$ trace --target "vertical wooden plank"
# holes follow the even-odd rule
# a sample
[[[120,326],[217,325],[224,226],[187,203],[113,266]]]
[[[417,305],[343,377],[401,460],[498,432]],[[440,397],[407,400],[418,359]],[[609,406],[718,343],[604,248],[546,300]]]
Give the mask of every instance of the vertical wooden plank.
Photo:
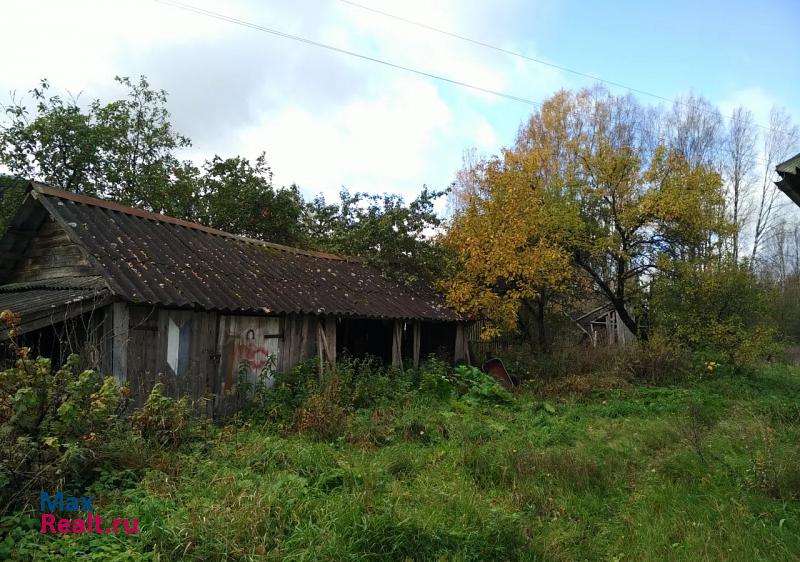
[[[279,330],[281,335],[281,339],[277,343],[279,351],[278,360],[276,364],[276,368],[278,372],[286,372],[286,348],[287,338],[290,337],[290,333],[288,329],[286,316],[279,317]]]
[[[317,318],[316,327],[316,344],[319,363],[318,368],[318,375],[321,381],[324,371],[324,350],[323,352],[324,345],[323,340],[324,336],[324,332],[323,319],[321,318]]]
[[[413,328],[413,354],[412,356],[414,369],[419,367],[420,354],[421,338],[421,321],[414,321]]]
[[[469,365],[470,361],[466,335],[463,323],[458,323],[456,326],[454,361],[456,363],[463,362]]]
[[[98,328],[99,334],[100,356],[100,369],[103,374],[113,374],[112,350],[113,348],[113,325],[112,314],[113,306],[105,306],[100,313],[101,320]]]
[[[336,352],[337,320],[334,316],[328,316],[325,320],[325,334],[327,347],[326,348],[327,359],[331,366],[335,369],[337,356]]]
[[[392,366],[401,369],[403,368],[402,359],[402,340],[403,324],[400,320],[395,320],[393,326],[392,349]]]
[[[127,380],[128,368],[128,347],[130,323],[129,314],[129,308],[127,302],[115,302],[113,305],[113,332],[112,355],[112,368],[114,379],[118,385],[123,386]]]
[[[156,357],[154,362],[156,366],[154,383],[159,382],[164,383],[168,392],[170,388],[169,380],[169,367],[167,363],[167,330],[169,318],[169,311],[161,309],[155,311],[157,331],[156,346]]]

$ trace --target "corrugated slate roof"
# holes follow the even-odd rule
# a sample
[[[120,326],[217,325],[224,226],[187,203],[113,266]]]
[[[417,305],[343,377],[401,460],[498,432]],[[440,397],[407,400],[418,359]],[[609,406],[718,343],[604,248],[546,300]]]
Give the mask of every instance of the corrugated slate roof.
[[[81,276],[79,277],[65,277],[0,285],[0,293],[15,292],[34,289],[93,289],[97,290],[108,289],[106,282],[102,276]]]
[[[787,173],[798,174],[798,170],[800,169],[800,152],[798,154],[782,163],[777,166],[776,168],[778,172],[783,172]]]
[[[32,193],[67,231],[71,239],[84,249],[115,293],[127,300],[165,306],[246,312],[327,314],[341,316],[451,321],[461,319],[458,314],[445,306],[440,297],[425,291],[417,292],[386,278],[376,269],[356,259],[300,250],[234,235],[189,222],[35,184]]]
[[[59,289],[37,288],[26,288],[18,287],[25,284],[0,286],[0,311],[9,309],[19,318],[18,333],[23,333],[50,324],[56,324],[92,308],[93,303],[97,304],[110,295],[106,288],[71,288]],[[0,326],[0,340],[7,338],[7,331],[4,326]]]
[[[775,169],[782,178],[776,184],[793,202],[800,206],[800,153],[778,165]]]

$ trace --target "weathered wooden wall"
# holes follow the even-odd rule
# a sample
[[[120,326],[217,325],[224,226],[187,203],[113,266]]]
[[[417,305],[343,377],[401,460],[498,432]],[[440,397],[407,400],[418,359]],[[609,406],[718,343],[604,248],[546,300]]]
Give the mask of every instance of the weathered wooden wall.
[[[131,389],[136,403],[141,405],[156,382],[162,382],[171,396],[187,396],[195,401],[197,410],[210,414],[213,407],[214,386],[217,379],[217,361],[216,348],[218,315],[214,312],[161,309],[149,306],[123,305],[128,307],[128,333],[124,333],[119,322],[115,321],[114,348],[115,375],[120,360],[124,357],[125,362],[123,376]],[[170,325],[178,327],[178,362],[169,353],[176,343],[170,340]],[[120,311],[120,307],[114,309],[115,317],[119,319]]]
[[[278,317],[235,315],[221,315],[214,312],[161,309],[156,307],[114,303],[114,348],[112,370],[119,379],[130,387],[136,404],[142,404],[157,381],[164,383],[171,397],[186,396],[199,403],[197,409],[209,415],[228,415],[238,407],[237,384],[242,373],[251,385],[257,382],[262,371],[272,360],[277,371],[288,370],[303,359],[316,357],[319,319],[313,315]]]
[[[54,221],[49,219],[44,222],[35,236],[30,242],[24,254],[5,283],[26,282],[64,277],[93,275],[98,274],[84,256],[78,246],[70,241],[65,231]]]
[[[317,358],[323,365],[336,361],[337,318],[308,315],[264,316],[219,314],[214,312],[164,309],[150,306],[115,303],[112,308],[114,332],[113,337],[112,370],[119,381],[130,386],[136,404],[142,404],[155,384],[162,381],[171,397],[187,396],[195,402],[197,412],[223,417],[232,414],[240,405],[241,394],[238,387],[242,374],[248,383],[255,384],[265,368],[273,364],[276,371],[287,371],[304,359]],[[419,362],[420,352],[429,347],[433,353],[441,346],[451,358],[469,362],[466,332],[461,325],[450,323],[420,323],[409,326],[408,338],[402,338],[402,323],[398,322],[395,331],[394,355],[398,362],[404,352],[412,356],[411,364]],[[409,339],[408,349],[400,349],[401,339]]]
[[[318,321],[317,317],[309,315],[286,315],[283,319],[280,361],[278,367],[279,371],[287,371],[304,359],[315,356],[317,352],[317,337]]]

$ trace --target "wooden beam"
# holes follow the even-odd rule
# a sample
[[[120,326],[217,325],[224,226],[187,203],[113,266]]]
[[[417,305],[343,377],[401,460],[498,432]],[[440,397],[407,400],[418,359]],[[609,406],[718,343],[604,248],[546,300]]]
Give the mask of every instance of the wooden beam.
[[[403,369],[402,358],[402,346],[403,322],[395,319],[393,327],[392,348],[392,367]]]
[[[470,365],[467,337],[463,323],[457,323],[456,328],[455,346],[454,355],[454,362],[457,363],[463,362]]]
[[[421,339],[421,322],[417,320],[418,321],[414,321],[413,328],[413,365],[415,369],[419,366],[420,355]]]
[[[113,318],[112,322],[113,326],[112,355],[112,370],[115,380],[119,386],[123,386],[127,380],[127,368],[130,314],[127,302],[115,302],[113,305]]]
[[[337,356],[336,349],[336,343],[337,321],[336,317],[330,316],[325,318],[325,328],[323,333],[325,341],[325,346],[326,358],[329,363],[331,368],[335,370]]]

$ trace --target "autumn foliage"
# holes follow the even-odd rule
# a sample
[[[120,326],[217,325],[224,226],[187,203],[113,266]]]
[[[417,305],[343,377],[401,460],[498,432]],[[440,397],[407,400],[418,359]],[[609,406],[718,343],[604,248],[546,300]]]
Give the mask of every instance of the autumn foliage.
[[[490,319],[484,337],[517,329],[520,310],[554,305],[569,308],[592,290],[614,306],[620,318],[633,333],[645,338],[648,331],[640,319],[645,316],[648,278],[671,271],[677,263],[692,262],[697,268],[722,259],[726,240],[735,231],[727,219],[721,175],[709,167],[690,164],[685,154],[661,141],[647,126],[648,113],[630,97],[617,97],[601,89],[556,93],[521,127],[514,145],[503,149],[499,156],[483,159],[460,177],[469,179],[456,190],[458,209],[443,243],[457,251],[458,261],[444,287],[450,303],[461,311]]]

